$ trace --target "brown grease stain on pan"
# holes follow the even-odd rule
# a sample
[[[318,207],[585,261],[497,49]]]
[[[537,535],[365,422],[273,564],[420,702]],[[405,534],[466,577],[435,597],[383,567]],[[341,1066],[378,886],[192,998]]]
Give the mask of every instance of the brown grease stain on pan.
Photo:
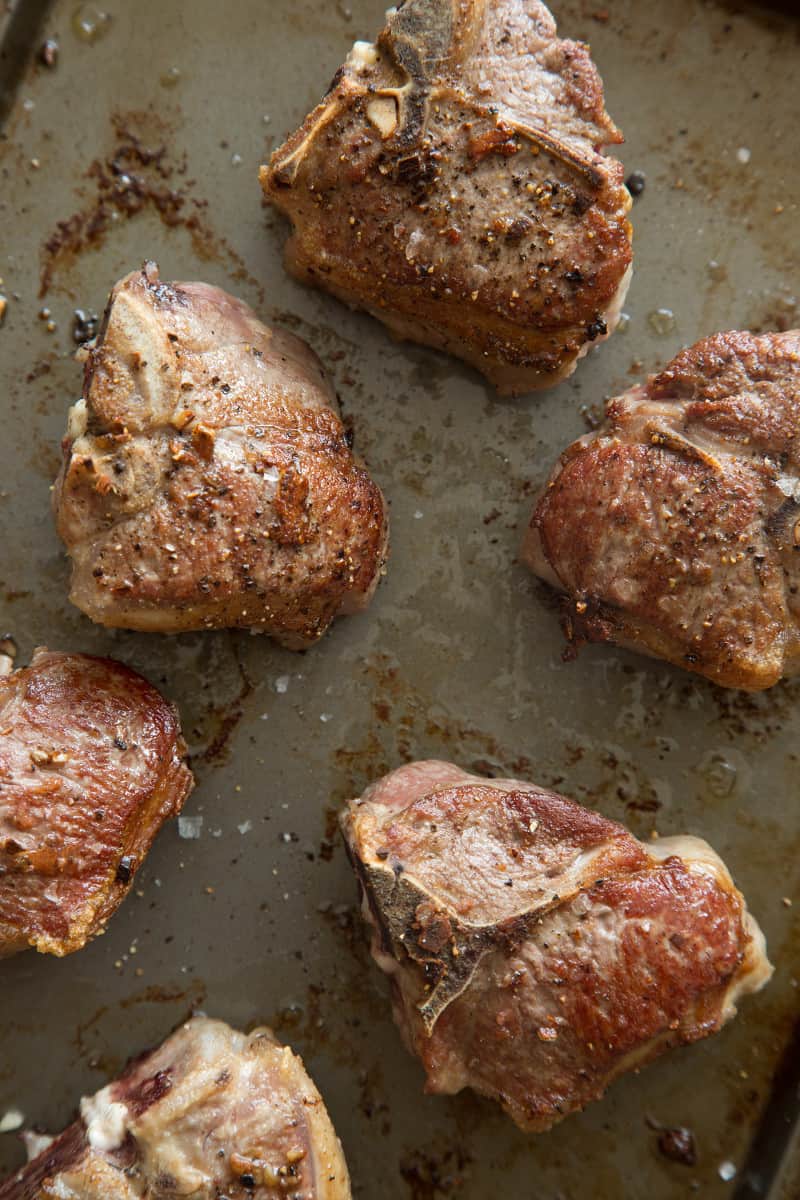
[[[561,762],[557,767],[540,755],[535,759],[512,748],[513,738],[502,740],[433,706],[427,698],[418,694],[386,655],[379,654],[364,665],[373,685],[372,719],[359,744],[341,746],[334,754],[340,781],[333,798],[342,802],[359,794],[367,784],[389,770],[420,755],[420,745],[425,745],[424,756],[451,759],[475,774],[489,778],[508,776],[532,780],[541,786],[561,790],[585,804],[602,810],[609,797],[622,802],[629,815],[629,824],[640,836],[650,834],[653,816],[663,807],[657,791],[647,774],[632,758],[621,759],[613,747],[579,743],[563,735],[560,750]],[[598,773],[590,786],[579,785],[569,770],[590,754]],[[326,830],[320,853],[330,858],[335,837],[338,806],[326,810]]]
[[[41,255],[39,297],[44,299],[60,274],[81,254],[102,244],[119,221],[135,218],[146,209],[154,210],[167,228],[183,227],[190,235],[194,251],[201,260],[216,259],[225,263],[235,281],[245,281],[255,288],[263,300],[263,289],[247,269],[243,260],[212,227],[207,218],[208,202],[194,195],[196,181],[187,177],[186,155],[169,146],[175,131],[163,117],[151,109],[110,115],[111,147],[104,156],[93,159],[84,176],[89,197],[84,207],[57,222],[56,228],[44,239]]]
[[[193,980],[185,987],[169,987],[161,985],[149,985],[125,998],[117,1006],[103,1005],[77,1026],[73,1041],[79,1054],[92,1069],[100,1071],[110,1078],[118,1074],[125,1064],[125,1060],[111,1050],[104,1051],[94,1048],[92,1044],[93,1039],[102,1044],[113,1039],[113,1030],[119,1025],[120,1013],[140,1005],[162,1004],[177,1007],[177,1015],[170,1014],[169,1019],[174,1027],[203,1005],[206,995],[205,985],[199,980]],[[107,1022],[109,1030],[102,1028]]]
[[[408,1186],[410,1200],[438,1200],[456,1195],[461,1191],[471,1162],[470,1156],[459,1146],[437,1153],[430,1153],[420,1149],[411,1150],[400,1161],[400,1174]]]
[[[192,761],[196,764],[200,762],[210,766],[221,764],[227,758],[232,738],[244,715],[246,701],[252,693],[255,686],[248,674],[238,652],[238,642],[234,641],[233,650],[241,682],[241,687],[237,695],[218,708],[212,707],[205,720],[207,727],[205,731],[206,744],[199,754],[194,756]]]

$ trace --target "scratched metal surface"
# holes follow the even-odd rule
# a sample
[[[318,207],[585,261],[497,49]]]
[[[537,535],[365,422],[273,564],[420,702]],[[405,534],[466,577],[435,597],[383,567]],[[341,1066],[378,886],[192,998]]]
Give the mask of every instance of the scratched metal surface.
[[[200,839],[180,840],[175,824],[164,830],[107,935],[63,962],[28,954],[0,964],[0,1115],[13,1106],[44,1128],[64,1125],[82,1092],[98,1089],[131,1053],[159,1040],[195,1005],[239,1025],[268,1020],[301,1051],[326,1098],[349,1159],[356,1195],[367,1200],[514,1195],[534,1200],[707,1198],[797,1195],[797,1172],[783,1152],[798,1096],[789,1047],[797,1010],[800,825],[797,779],[799,682],[750,700],[633,656],[597,647],[565,666],[556,618],[514,557],[532,491],[561,447],[585,429],[584,412],[700,335],[725,327],[786,327],[797,313],[800,171],[796,123],[798,26],[790,17],[710,0],[674,0],[668,6],[620,0],[569,0],[553,4],[563,33],[590,39],[606,81],[609,108],[626,133],[625,165],[646,172],[647,188],[634,207],[637,258],[627,330],[588,358],[573,381],[542,397],[498,404],[475,375],[437,354],[391,343],[379,326],[293,284],[281,270],[282,225],[261,207],[255,172],[265,152],[318,98],[352,41],[378,30],[383,0],[194,0],[193,4],[106,0],[111,20],[93,43],[76,35],[75,3],[23,0],[14,15],[6,2],[3,78],[8,116],[0,151],[0,277],[9,308],[0,335],[0,624],[17,638],[22,663],[37,644],[112,654],[146,673],[180,704],[200,783],[185,812],[204,817]],[[331,825],[331,810],[389,766],[429,754],[554,785],[646,835],[687,831],[707,836],[727,861],[767,933],[776,979],[718,1038],[672,1055],[615,1085],[606,1100],[541,1137],[523,1137],[494,1107],[471,1096],[423,1097],[420,1068],[399,1046],[379,973],[370,966],[357,920],[353,880]],[[204,278],[227,287],[310,340],[332,371],[360,448],[392,502],[393,552],[388,575],[369,614],[344,621],[312,652],[298,657],[245,634],[157,637],[98,630],[67,603],[67,568],[49,516],[49,494],[67,407],[81,387],[70,328],[74,308],[101,310],[111,282],[147,256],[159,260],[164,278]],[[144,165],[125,159],[147,182],[145,196],[111,196],[107,164],[134,135],[164,155]],[[692,1168],[662,1158],[647,1119],[694,1130],[699,1160]],[[58,66],[49,70],[32,55],[47,34],[60,42]],[[0,1172],[22,1157],[15,1135],[0,1135]],[[649,315],[661,308],[675,313],[658,334]]]

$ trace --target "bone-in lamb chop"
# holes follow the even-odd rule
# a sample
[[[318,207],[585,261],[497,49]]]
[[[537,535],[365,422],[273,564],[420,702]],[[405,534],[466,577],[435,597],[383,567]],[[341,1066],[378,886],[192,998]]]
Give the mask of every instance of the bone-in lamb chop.
[[[712,1034],[734,1015],[738,996],[760,989],[771,975],[763,937],[721,860],[705,842],[692,837],[671,837],[645,846],[620,825],[554,793],[514,780],[485,780],[442,762],[419,762],[391,772],[349,805],[341,824],[362,892],[364,913],[372,928],[372,955],[391,979],[394,1015],[408,1048],[423,1061],[430,1093],[455,1093],[467,1086],[499,1102],[521,1128],[540,1132],[600,1096],[612,1080],[669,1049]]]
[[[342,1150],[321,1098],[299,1058],[263,1027],[245,1035],[216,1020],[196,1016],[177,1030],[159,1048],[134,1060],[117,1080],[81,1102],[79,1119],[45,1147],[27,1166],[0,1186],[0,1200],[173,1200],[177,1197],[207,1200],[265,1200],[283,1196],[295,1200],[349,1200],[351,1193]]]
[[[631,273],[630,201],[620,162],[601,153],[603,146],[623,140],[604,108],[602,83],[585,45],[559,39],[551,13],[539,0],[408,0],[390,11],[375,45],[357,42],[322,102],[260,171],[265,197],[289,217],[294,227],[286,252],[287,266],[297,277],[379,317],[395,335],[452,352],[477,368],[503,393],[518,393],[551,385],[572,373],[578,359],[616,327]]]
[[[58,529],[73,561],[71,600],[92,619],[106,625],[163,633],[238,625],[266,633],[290,648],[303,649],[320,637],[337,614],[363,609],[374,590],[386,553],[386,514],[381,492],[351,452],[333,392],[314,353],[295,336],[265,327],[245,304],[204,283],[163,283],[151,262],[114,286],[99,336],[86,361],[83,398],[71,409],[61,472],[53,493]]]
[[[540,576],[564,594],[565,629],[570,642],[607,641],[642,651],[699,673],[724,686],[758,691],[800,671],[800,331],[755,336],[740,331],[715,335],[680,353],[663,371],[608,403],[604,427],[566,449],[537,501],[523,547],[523,559]]]
[[[194,782],[184,759],[186,750],[174,708],[142,677],[113,660],[37,650],[30,666],[0,677],[0,958],[31,947],[60,956],[79,950],[89,939],[101,932],[124,898],[162,823],[179,811]]]

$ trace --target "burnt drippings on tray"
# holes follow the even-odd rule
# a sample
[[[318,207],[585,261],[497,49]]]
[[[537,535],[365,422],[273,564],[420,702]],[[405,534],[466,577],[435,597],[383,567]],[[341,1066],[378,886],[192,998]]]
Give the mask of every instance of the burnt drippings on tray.
[[[330,1033],[326,1018],[326,1006],[330,1001],[330,994],[325,987],[310,983],[307,988],[305,1004],[293,1003],[266,1017],[265,1023],[281,1037],[312,1046],[316,1052],[322,1047],[328,1048],[330,1043]]]
[[[43,66],[49,69],[53,69],[57,66],[60,47],[57,38],[53,37],[45,40],[40,47],[39,52],[39,60]]]
[[[695,1139],[692,1131],[685,1127],[664,1128],[658,1135],[657,1143],[659,1151],[663,1156],[671,1161],[687,1166],[694,1166],[697,1161],[697,1153]]]
[[[192,764],[195,770],[200,766],[219,766],[227,759],[230,743],[242,720],[245,710],[245,703],[256,687],[244,666],[235,636],[231,640],[232,654],[238,676],[238,690],[221,704],[213,703],[214,697],[219,693],[214,691],[214,681],[210,679],[203,684],[203,696],[209,691],[213,701],[203,711],[201,718],[191,726],[192,754]]]
[[[783,17],[795,18],[797,14],[796,0],[717,0],[722,10],[734,15],[739,16],[746,13],[751,20],[759,20],[769,29],[775,31],[783,31],[783,25],[778,18]],[[728,35],[732,30],[732,26],[727,22],[722,31]]]
[[[197,764],[198,758],[204,764],[219,765],[226,760],[230,741],[242,718],[243,712],[241,705],[249,691],[243,690],[240,696],[231,704],[210,714],[210,720],[215,728],[207,745],[200,755],[193,758],[193,762]]]
[[[114,1033],[119,1023],[119,1010],[128,1010],[139,1005],[166,1005],[177,1006],[175,1015],[166,1019],[174,1026],[187,1019],[205,1003],[207,993],[205,984],[195,978],[183,987],[171,987],[151,984],[120,1001],[117,1005],[102,1005],[91,1016],[76,1027],[73,1041],[80,1057],[86,1059],[88,1065],[94,1070],[99,1070],[110,1076],[118,1075],[125,1064],[125,1058],[103,1048],[107,1042],[114,1042]],[[106,1037],[106,1025],[112,1032],[110,1038]]]
[[[695,1135],[692,1130],[684,1126],[667,1127],[651,1116],[645,1116],[645,1125],[657,1134],[656,1145],[660,1154],[671,1161],[686,1166],[695,1166],[698,1158]]]
[[[371,968],[369,945],[357,905],[336,904],[331,901],[322,904],[313,912],[314,920],[324,920],[348,952],[337,954],[336,970],[322,972],[317,980],[308,980],[303,997],[296,997],[275,1011],[260,1012],[255,1023],[268,1025],[282,1039],[302,1048],[304,1056],[323,1053],[341,1065],[351,1067],[355,1059],[367,1063],[369,1056],[358,1057],[357,1043],[369,1044],[378,1024],[388,1032],[391,1028],[391,1017],[384,994],[376,987]],[[371,1095],[371,1115],[383,1126],[389,1095],[383,1093],[383,1080],[373,1073],[369,1083]],[[303,973],[309,975],[315,970],[316,954],[297,950],[293,956],[303,964]]]
[[[320,844],[319,853],[319,858],[326,862],[332,859],[336,848],[339,843],[339,808],[333,804],[325,808],[325,814],[324,834]]]
[[[95,338],[99,327],[99,319],[96,313],[78,308],[74,310],[72,328],[72,336],[75,343],[80,345]]]
[[[634,199],[638,198],[644,193],[646,185],[646,178],[644,173],[640,171],[634,171],[626,179],[625,184]]]
[[[181,1004],[181,1012],[176,1021],[176,1025],[182,1020],[188,1020],[201,1005],[205,1003],[207,993],[206,986],[202,981],[194,979],[185,987],[170,987],[157,984],[149,985],[122,1000],[119,1006],[126,1010],[141,1004]]]
[[[618,754],[608,742],[583,744],[570,735],[553,743],[553,758],[526,755],[513,740],[505,741],[469,722],[457,719],[415,689],[387,655],[377,654],[364,661],[364,684],[369,688],[373,718],[358,737],[331,752],[336,781],[332,794],[334,817],[340,805],[363,791],[366,786],[398,766],[416,759],[435,758],[456,762],[466,770],[484,778],[520,778],[567,795],[582,804],[628,824],[637,836],[650,837],[655,816],[662,810],[663,800],[652,774],[630,754]],[[666,704],[670,685],[666,680],[650,714],[649,727],[656,728],[662,701]],[[627,665],[622,668],[623,679],[635,677],[636,668]],[[585,767],[578,776],[573,769],[582,761]],[[322,851],[319,857],[330,858],[331,850]]]
[[[186,155],[173,147],[174,132],[168,122],[151,110],[116,114],[111,115],[111,146],[106,154],[93,160],[82,176],[92,194],[82,208],[56,223],[55,229],[46,237],[42,247],[39,296],[44,297],[52,286],[57,272],[86,250],[100,246],[116,225],[147,210],[155,213],[168,228],[182,228],[190,234],[194,251],[200,258],[224,261],[234,279],[248,282],[263,297],[262,289],[247,270],[242,259],[210,226],[205,215],[208,202],[192,194],[196,182],[188,176]]]
[[[372,709],[374,718],[359,745],[341,747],[335,750],[334,759],[343,784],[333,795],[334,802],[342,802],[360,793],[366,785],[401,764],[419,757],[452,758],[455,754],[466,769],[488,777],[509,775],[525,777],[533,771],[533,763],[528,757],[514,753],[499,744],[496,738],[468,723],[460,722],[441,712],[432,712],[428,701],[416,694],[387,656],[378,654],[364,665],[372,693]]]
[[[440,1155],[418,1152],[409,1153],[401,1160],[399,1169],[402,1177],[408,1187],[410,1200],[437,1200],[441,1197],[449,1197],[457,1194],[463,1186],[470,1161],[469,1157],[462,1149],[447,1149]]]
[[[716,706],[718,725],[730,736],[736,739],[740,748],[744,749],[747,745],[764,746],[783,731],[796,709],[800,690],[800,680],[783,680],[765,692],[753,693],[711,686],[710,693]]]
[[[207,745],[199,756],[199,760],[204,764],[219,766],[226,760],[231,740],[242,719],[244,702],[252,690],[252,684],[248,681],[244,681],[241,693],[232,703],[211,713],[209,718],[214,730]],[[198,757],[194,756],[192,762],[197,765]]]
[[[50,288],[55,271],[69,256],[78,254],[90,246],[101,244],[113,223],[120,219],[133,217],[148,207],[153,208],[167,225],[189,224],[200,221],[196,210],[187,212],[187,191],[191,184],[185,180],[186,166],[185,158],[173,163],[168,155],[166,126],[150,112],[112,115],[113,144],[108,154],[93,161],[84,175],[96,193],[87,207],[58,222],[55,230],[44,243],[39,294],[43,297]]]
[[[580,415],[588,431],[593,432],[597,431],[604,423],[605,415],[604,405],[596,403],[588,405],[583,405],[580,409]]]
[[[373,1066],[368,1069],[361,1069],[358,1074],[359,1094],[358,1106],[361,1112],[366,1119],[373,1123],[373,1129],[383,1137],[390,1136],[392,1127],[391,1120],[391,1106],[384,1097],[385,1085],[382,1072],[378,1066]]]
[[[796,296],[787,294],[777,296],[751,317],[747,327],[754,333],[761,333],[773,331],[784,332],[797,328],[800,324],[800,302]]]
[[[363,970],[369,970],[371,960],[361,912],[358,904],[335,904],[329,901],[319,905],[317,911],[326,924],[333,930],[341,941],[345,942],[354,960],[361,964]]]

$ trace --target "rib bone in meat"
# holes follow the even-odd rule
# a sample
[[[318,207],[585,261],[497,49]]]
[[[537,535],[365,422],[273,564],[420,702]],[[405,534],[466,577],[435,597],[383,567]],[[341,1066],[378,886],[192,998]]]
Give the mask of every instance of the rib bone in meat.
[[[300,1059],[263,1027],[245,1035],[216,1020],[196,1016],[177,1030],[160,1047],[134,1060],[117,1080],[81,1102],[79,1119],[42,1149],[25,1168],[0,1185],[0,1200],[168,1200],[187,1196],[195,1200],[271,1200],[282,1195],[297,1200],[351,1200],[348,1174],[341,1147],[321,1098]]]
[[[503,393],[517,393],[550,385],[572,373],[579,358],[615,328],[631,274],[630,202],[620,162],[603,154],[602,147],[623,140],[604,108],[602,83],[585,45],[558,38],[552,15],[540,0],[408,0],[390,11],[375,45],[357,42],[324,99],[260,172],[265,196],[293,222],[285,259],[293,274],[380,318],[396,335],[449,351],[478,368]]]
[[[151,262],[114,286],[98,339],[86,361],[83,398],[70,411],[63,466],[53,493],[57,524],[73,563],[71,598],[94,622],[156,633],[234,626],[267,633],[288,647],[301,650],[320,638],[336,615],[365,608],[377,583],[386,553],[386,514],[382,493],[352,454],[331,387],[310,347],[289,333],[266,327],[244,303],[205,283],[163,283]]]
[[[587,641],[607,641],[648,653],[703,675],[726,687],[762,690],[800,669],[800,331],[760,335],[732,331],[709,337],[679,354],[664,370],[609,402],[603,428],[576,441],[563,453],[535,505],[521,557],[540,576],[564,594],[564,627],[573,648]]]
[[[602,1095],[611,1080],[674,1046],[689,1043],[716,1031],[735,1014],[738,996],[760,989],[771,975],[762,936],[723,863],[705,842],[692,837],[664,838],[646,847],[621,826],[561,796],[516,780],[482,780],[446,763],[421,762],[392,771],[349,805],[341,824],[362,892],[364,913],[372,929],[372,955],[391,979],[394,1015],[408,1048],[422,1060],[430,1092],[454,1093],[467,1086],[500,1102],[522,1129],[543,1130]]]

